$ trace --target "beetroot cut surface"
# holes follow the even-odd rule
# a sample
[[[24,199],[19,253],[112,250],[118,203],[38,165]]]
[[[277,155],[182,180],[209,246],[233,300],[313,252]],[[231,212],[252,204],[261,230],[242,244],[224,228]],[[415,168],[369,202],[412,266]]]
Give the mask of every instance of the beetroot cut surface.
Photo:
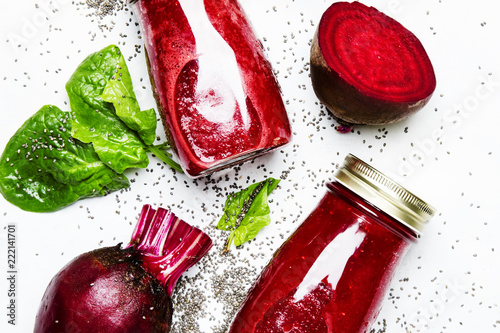
[[[322,16],[311,47],[311,77],[314,89],[319,99],[341,122],[349,124],[368,124],[375,125],[391,123],[401,120],[420,110],[429,100],[436,87],[436,78],[430,59],[418,38],[401,24],[372,7],[368,7],[358,2],[337,2],[330,6]]]
[[[173,311],[171,297],[176,282],[182,273],[201,259],[213,245],[208,235],[178,218],[171,212],[163,208],[153,209],[146,204],[143,208],[129,245],[124,248],[119,245],[99,249],[79,255],[54,276],[44,294],[37,316],[34,329],[34,333],[71,332],[92,332],[113,333],[132,332],[165,333],[170,331]]]

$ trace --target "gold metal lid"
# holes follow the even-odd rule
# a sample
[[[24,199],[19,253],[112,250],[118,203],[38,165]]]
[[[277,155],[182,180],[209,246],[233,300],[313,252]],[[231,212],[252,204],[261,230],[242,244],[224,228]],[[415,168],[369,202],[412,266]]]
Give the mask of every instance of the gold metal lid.
[[[345,159],[343,166],[335,175],[335,179],[340,183],[369,202],[376,207],[393,217],[419,234],[423,231],[424,226],[435,213],[435,209],[430,205],[382,173],[350,153]]]

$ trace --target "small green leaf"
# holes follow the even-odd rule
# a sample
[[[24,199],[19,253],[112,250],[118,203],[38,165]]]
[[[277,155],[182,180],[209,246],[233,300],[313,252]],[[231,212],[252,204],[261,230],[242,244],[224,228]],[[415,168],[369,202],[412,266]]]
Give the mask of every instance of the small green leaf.
[[[86,144],[74,139],[70,135],[71,130],[70,113],[62,111],[54,106],[47,105],[43,107],[23,124],[8,142],[0,158],[0,191],[6,200],[26,211],[39,212],[49,212],[58,210],[80,199],[88,197],[101,196],[113,191],[128,187],[129,183],[127,178],[107,167],[98,157],[91,144]]]
[[[247,188],[235,194],[232,194],[227,198],[224,209],[224,213],[216,227],[220,230],[224,230],[231,231],[227,242],[225,251],[228,251],[233,241],[236,247],[254,238],[263,227],[269,225],[270,221],[270,209],[268,203],[268,196],[276,187],[280,180],[272,178],[253,184]]]

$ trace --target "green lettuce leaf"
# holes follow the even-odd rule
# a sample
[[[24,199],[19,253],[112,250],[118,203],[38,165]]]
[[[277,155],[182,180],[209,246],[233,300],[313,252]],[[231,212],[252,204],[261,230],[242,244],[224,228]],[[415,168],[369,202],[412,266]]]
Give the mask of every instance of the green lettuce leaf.
[[[113,103],[117,116],[130,128],[138,133],[145,145],[152,145],[156,137],[156,127],[157,123],[155,110],[152,108],[141,112],[133,89],[132,80],[127,68],[124,58],[120,54],[114,75],[110,78],[101,95],[102,99],[107,102]]]
[[[80,199],[88,197],[101,196],[113,191],[129,187],[129,180],[124,176],[117,173],[108,167],[99,158],[91,144],[83,143],[71,137],[71,114],[51,105],[46,105],[26,121],[18,130],[8,142],[0,158],[0,191],[5,199],[24,210],[35,212],[49,212],[58,210]]]
[[[150,144],[154,139],[156,127],[156,116],[152,114],[151,110],[140,112],[131,84],[131,80],[120,50],[115,45],[110,45],[102,50],[89,55],[77,68],[66,84],[71,109],[73,113],[71,135],[83,142],[92,143],[96,152],[101,160],[118,173],[122,173],[127,168],[136,167],[145,168],[149,162],[146,144],[141,137],[146,139]],[[116,111],[113,102],[119,107]],[[122,115],[123,119],[118,115],[117,110]],[[121,99],[125,101],[121,106]],[[154,129],[152,123],[154,117]]]
[[[229,195],[225,203],[224,213],[217,225],[218,230],[224,230],[231,231],[226,243],[225,251],[229,251],[231,245],[234,240],[235,246],[239,246],[244,243],[254,238],[263,227],[269,225],[270,221],[270,209],[268,203],[268,196],[279,184],[280,180],[272,178],[253,184],[247,188],[235,194]]]

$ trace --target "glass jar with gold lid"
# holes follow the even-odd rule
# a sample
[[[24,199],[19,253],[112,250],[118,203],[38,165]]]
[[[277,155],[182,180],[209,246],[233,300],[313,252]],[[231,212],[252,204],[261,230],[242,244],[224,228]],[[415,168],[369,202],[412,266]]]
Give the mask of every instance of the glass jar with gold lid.
[[[328,191],[311,214],[307,218],[278,250],[253,286],[233,322],[230,331],[239,333],[252,332],[344,332],[355,333],[368,331],[376,318],[389,284],[400,261],[411,244],[419,238],[427,221],[434,215],[435,209],[424,201],[368,164],[351,154],[346,157],[342,167],[335,175],[333,181],[327,185]]]

